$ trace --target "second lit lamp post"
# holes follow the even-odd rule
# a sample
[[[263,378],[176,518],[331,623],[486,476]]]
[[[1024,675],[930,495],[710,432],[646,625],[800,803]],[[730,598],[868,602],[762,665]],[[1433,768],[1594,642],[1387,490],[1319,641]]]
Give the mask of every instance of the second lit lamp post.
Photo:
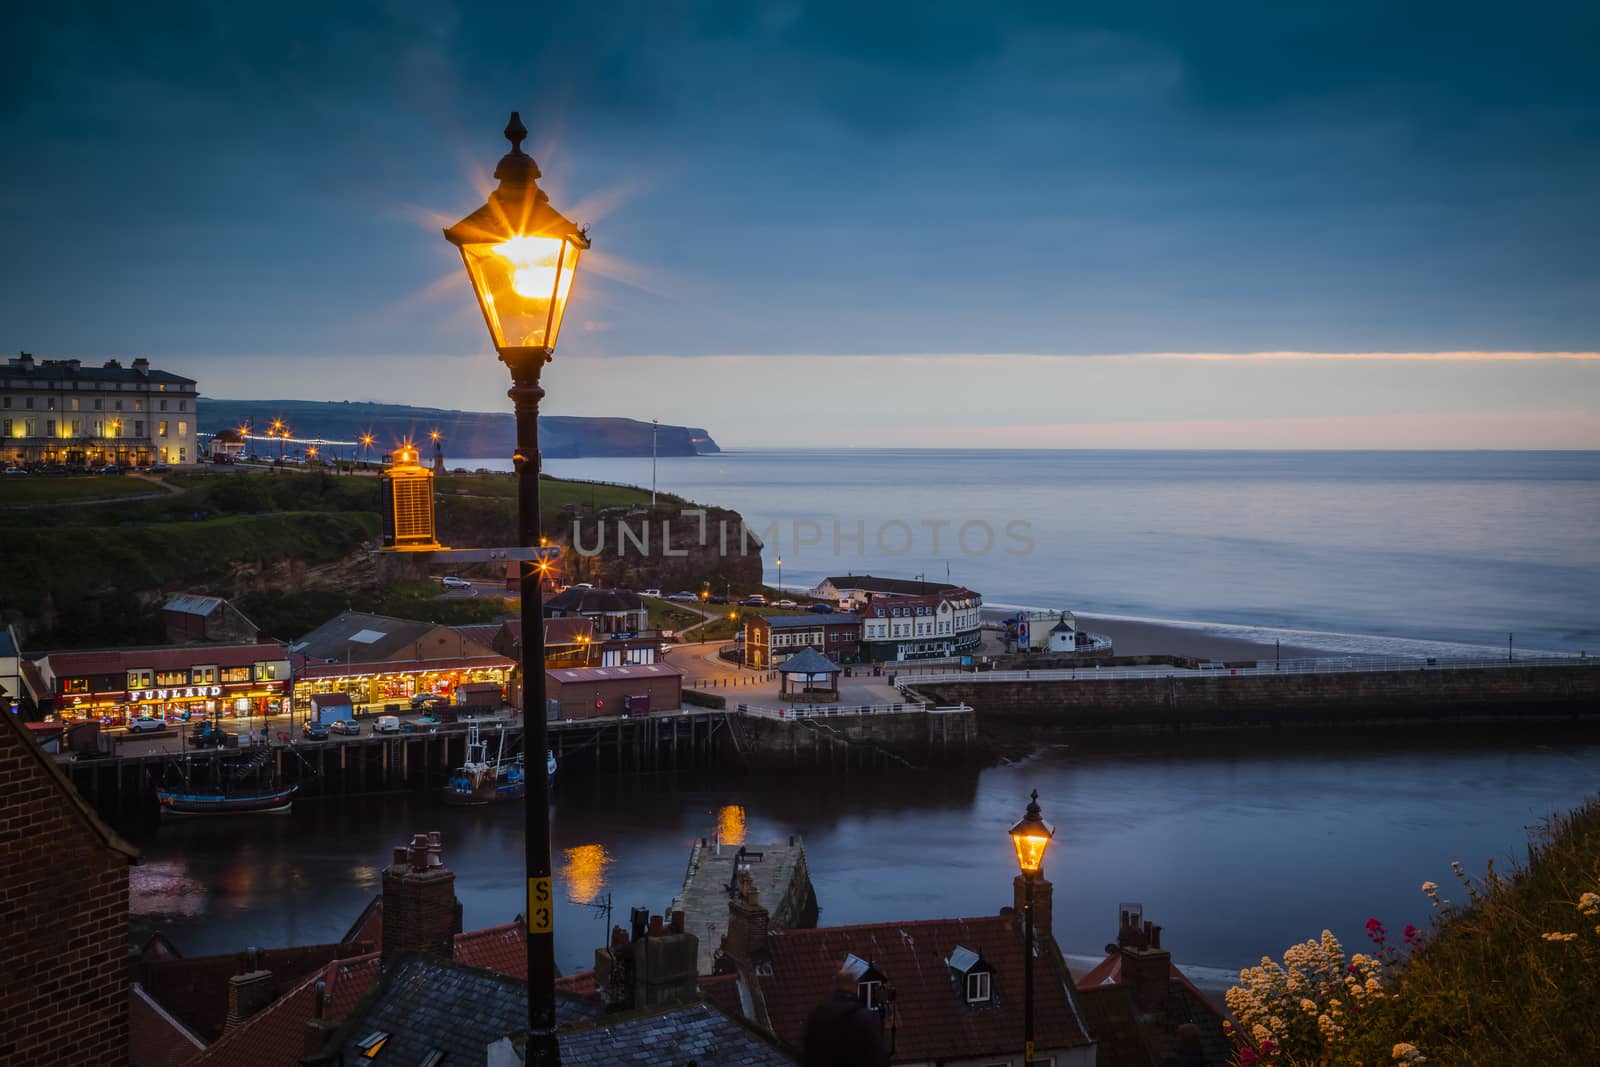
[[[1008,831],[1015,849],[1025,892],[1023,909],[1024,925],[1023,935],[1024,961],[1024,1064],[1033,1064],[1034,1043],[1033,996],[1033,911],[1034,885],[1041,875],[1044,854],[1053,836],[1053,827],[1041,818],[1037,790],[1033,790],[1025,816]]]
[[[540,546],[539,459],[537,429],[541,370],[552,358],[580,254],[591,246],[585,231],[555,210],[537,183],[541,171],[520,146],[528,132],[514,111],[504,132],[512,148],[499,162],[493,176],[500,183],[482,206],[443,233],[459,249],[497,353],[511,374],[516,429],[514,463],[517,479],[519,544],[524,547]],[[547,775],[530,772],[525,797],[526,911],[529,994],[527,1063],[559,1064],[554,992],[555,966]],[[543,765],[537,754],[547,747],[542,599],[537,562],[524,561],[520,576],[525,749],[531,770]]]

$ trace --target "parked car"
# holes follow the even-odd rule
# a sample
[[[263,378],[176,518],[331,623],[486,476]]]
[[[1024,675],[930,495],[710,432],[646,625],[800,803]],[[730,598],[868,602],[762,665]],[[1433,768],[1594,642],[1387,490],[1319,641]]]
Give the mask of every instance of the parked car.
[[[729,603],[727,597],[718,595],[713,595],[708,598],[708,603],[722,605]]]
[[[113,465],[107,465],[97,469],[97,473],[105,475],[116,475],[121,473],[120,467]]]
[[[572,584],[571,588],[584,589],[593,589],[594,587],[592,583],[584,582]]]
[[[781,599],[776,602],[774,606],[781,608],[796,608],[797,606],[796,602],[791,599]]]
[[[137,717],[129,721],[128,728],[130,732],[146,732],[163,730],[166,726],[165,720],[149,717]]]
[[[309,741],[326,741],[330,735],[328,725],[315,721],[306,721],[302,728],[302,737]]]
[[[658,588],[651,588],[643,591],[642,595],[647,597],[662,598],[662,591]]]
[[[738,603],[743,606],[766,606],[766,598],[760,594],[752,594],[741,599]]]
[[[414,695],[411,699],[411,706],[413,710],[421,709],[438,705],[445,705],[449,703],[448,698],[438,694],[428,693]]]
[[[7,476],[27,476],[29,472],[25,469],[16,467],[5,468],[4,474]]]
[[[441,724],[441,720],[437,716],[430,714],[424,714],[417,717],[414,721],[417,726],[437,726]]]
[[[671,601],[687,601],[691,602],[698,599],[694,593],[687,591],[678,591],[664,598]]]
[[[361,731],[359,723],[353,720],[338,720],[328,724],[329,731],[343,735],[359,735]]]
[[[400,721],[398,717],[390,715],[376,717],[373,728],[375,733],[395,733],[400,731]]]
[[[472,583],[468,580],[453,576],[445,576],[440,579],[441,584],[444,588],[451,589],[472,589]]]
[[[159,474],[172,472],[172,468],[169,464],[163,463],[156,463],[149,467],[149,472]]]
[[[813,613],[822,614],[831,614],[835,612],[834,607],[827,603],[821,602],[817,602],[808,606],[806,610]]]

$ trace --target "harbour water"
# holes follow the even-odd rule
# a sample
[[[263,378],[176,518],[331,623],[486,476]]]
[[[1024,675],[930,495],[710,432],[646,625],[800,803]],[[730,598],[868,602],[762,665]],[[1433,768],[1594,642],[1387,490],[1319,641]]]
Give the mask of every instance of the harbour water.
[[[1450,642],[1505,649],[1510,633],[1517,649],[1575,652],[1600,649],[1600,453],[1414,452],[805,451],[744,452],[658,461],[660,490],[737,510],[769,539],[764,563],[774,584],[781,554],[785,586],[807,588],[824,575],[848,572],[949,577],[981,591],[988,603],[1064,607],[1091,614],[1200,623],[1233,636],[1361,654],[1448,655]],[[650,459],[549,460],[545,468],[554,475],[650,486]],[[451,465],[506,467],[505,461],[451,460]]]
[[[1068,952],[1091,956],[1114,934],[1118,903],[1138,900],[1166,930],[1179,961],[1204,968],[1235,969],[1330,928],[1354,946],[1368,917],[1423,926],[1431,913],[1418,885],[1431,878],[1458,900],[1449,861],[1480,871],[1491,858],[1502,870],[1523,853],[1527,826],[1578,802],[1600,782],[1600,738],[1549,727],[1539,736],[1386,731],[1350,738],[1308,732],[1277,741],[1255,736],[1149,743],[1133,740],[1049,748],[1024,761],[982,770],[853,775],[847,779],[721,776],[560,779],[552,808],[559,964],[564,971],[588,967],[606,928],[596,905],[609,896],[618,919],[633,905],[664,909],[681,884],[692,840],[719,831],[730,844],[803,836],[824,925],[989,913],[1009,903],[1014,861],[1005,833],[1035,787],[1058,834],[1046,868],[1055,885],[1056,929]],[[508,921],[521,909],[521,809],[447,807],[421,794],[298,802],[292,816],[170,822],[141,844],[146,859],[130,873],[134,937],[162,930],[188,955],[339,939],[374,892],[392,846],[418,831],[441,829],[469,929]]]

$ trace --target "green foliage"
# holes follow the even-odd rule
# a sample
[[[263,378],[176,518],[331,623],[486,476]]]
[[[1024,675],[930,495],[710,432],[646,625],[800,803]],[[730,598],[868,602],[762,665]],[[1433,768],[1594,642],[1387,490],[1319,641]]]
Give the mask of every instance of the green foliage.
[[[434,622],[444,625],[466,625],[501,621],[514,615],[507,600],[496,597],[440,598],[438,583],[423,580],[392,583],[370,600],[372,606],[360,609],[385,615]]]
[[[44,505],[96,499],[164,495],[166,490],[143,479],[108,476],[49,477],[39,476],[0,477],[0,505]]]
[[[235,600],[236,606],[261,629],[263,635],[285,641],[295,640],[343,611],[355,606],[355,598],[348,591],[318,588],[295,591],[272,589],[247,592]]]
[[[1590,799],[1581,807],[1534,830],[1525,866],[1506,877],[1489,865],[1482,878],[1469,877],[1458,864],[1451,864],[1464,899],[1453,903],[1434,882],[1424,883],[1423,892],[1438,911],[1431,932],[1405,932],[1409,955],[1387,944],[1387,934],[1375,918],[1367,923],[1385,969],[1380,995],[1364,999],[1359,1011],[1344,1017],[1338,1043],[1326,1049],[1277,1048],[1264,1057],[1247,1048],[1240,1062],[1362,1064],[1537,1065],[1590,1063],[1600,1045],[1600,799]],[[1245,986],[1229,992],[1229,1004],[1250,999],[1248,973]]]

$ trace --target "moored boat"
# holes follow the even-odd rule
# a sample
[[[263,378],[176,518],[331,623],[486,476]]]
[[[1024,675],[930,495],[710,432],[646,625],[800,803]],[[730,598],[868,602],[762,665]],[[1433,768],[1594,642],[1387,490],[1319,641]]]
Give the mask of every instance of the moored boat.
[[[208,792],[156,789],[161,811],[176,816],[199,815],[282,813],[290,811],[297,785],[290,785],[266,791]]]

